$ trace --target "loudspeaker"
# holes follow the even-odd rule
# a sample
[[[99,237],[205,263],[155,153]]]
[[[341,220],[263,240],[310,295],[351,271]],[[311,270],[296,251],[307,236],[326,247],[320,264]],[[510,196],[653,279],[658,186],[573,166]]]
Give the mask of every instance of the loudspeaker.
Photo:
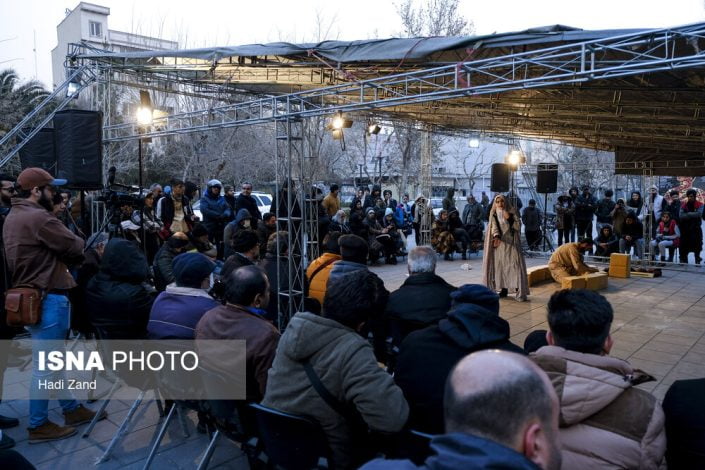
[[[64,110],[56,113],[53,119],[54,125],[54,138],[57,163],[57,172],[56,177],[66,179],[70,188],[86,190],[99,189],[103,188],[102,165],[102,112],[79,110]]]
[[[497,193],[504,193],[509,191],[510,187],[510,170],[508,165],[503,163],[494,163],[491,168],[491,191]]]
[[[22,169],[33,167],[41,168],[47,171],[53,175],[56,173],[56,160],[54,142],[54,130],[51,128],[43,128],[28,141],[23,146],[19,151],[20,160]],[[33,129],[22,129],[26,136]]]
[[[536,192],[543,194],[551,194],[557,192],[558,166],[557,164],[542,163],[537,166],[537,175]]]

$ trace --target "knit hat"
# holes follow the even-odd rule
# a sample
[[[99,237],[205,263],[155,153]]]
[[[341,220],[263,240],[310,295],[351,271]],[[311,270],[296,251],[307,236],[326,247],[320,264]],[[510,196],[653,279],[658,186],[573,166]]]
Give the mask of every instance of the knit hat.
[[[371,213],[375,213],[375,210],[373,208],[369,208],[367,211],[367,215],[369,215]]]
[[[340,248],[340,254],[345,259],[353,259],[366,260],[368,253],[368,243],[362,238],[356,235],[343,235],[338,240],[338,244]]]
[[[386,208],[385,211],[385,218],[388,215],[393,215],[393,210],[390,208]]]
[[[490,314],[499,315],[499,296],[493,291],[483,285],[477,284],[467,284],[461,286],[450,294],[451,300],[453,305],[460,304],[473,304]]]
[[[200,253],[185,253],[175,257],[172,264],[173,272],[177,285],[187,287],[200,287],[204,279],[212,273],[216,266],[214,262],[204,255]]]
[[[203,224],[197,223],[193,228],[191,232],[191,235],[195,238],[197,238],[203,236],[208,235],[208,232],[206,228]]]
[[[213,186],[218,186],[222,187],[222,183],[219,180],[215,179],[211,179],[213,180],[209,180],[207,183],[208,188],[215,187]]]

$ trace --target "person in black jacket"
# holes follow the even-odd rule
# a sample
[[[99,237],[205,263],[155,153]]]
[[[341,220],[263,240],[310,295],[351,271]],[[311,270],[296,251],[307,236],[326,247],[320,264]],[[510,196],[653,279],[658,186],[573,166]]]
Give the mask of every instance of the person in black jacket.
[[[280,289],[280,285],[282,291],[288,291],[289,278],[288,263],[288,249],[287,232],[281,231],[273,235],[267,244],[265,257],[259,262],[259,266],[263,269],[266,274],[269,281],[270,300],[266,309],[266,318],[271,322],[276,324],[278,317],[278,296]],[[277,260],[277,244],[279,247],[279,260]]]
[[[432,248],[427,246],[416,246],[409,252],[407,260],[409,276],[399,288],[390,294],[385,314],[393,340],[393,344],[399,345],[406,336],[413,331],[437,324],[440,320],[445,318],[451,305],[450,294],[457,289],[435,273],[436,263],[436,255]]]
[[[705,419],[705,378],[688,380],[676,380],[668,390],[663,401],[663,407],[667,440],[667,447],[666,458],[669,470],[680,470],[700,468],[705,468]]]
[[[252,229],[256,231],[259,221],[262,221],[262,215],[258,207],[257,202],[251,195],[252,189],[253,188],[252,184],[248,182],[244,182],[241,187],[241,191],[235,200],[235,208],[233,214],[237,214],[240,209],[247,209],[252,217]]]
[[[637,217],[633,212],[629,212],[626,217],[622,230],[621,237],[619,241],[619,249],[620,253],[630,253],[633,246],[634,248],[637,258],[642,259],[644,251],[643,224],[639,221]]]
[[[91,323],[102,339],[139,339],[147,337],[147,326],[152,305],[157,292],[146,283],[149,273],[146,258],[137,245],[125,239],[114,238],[107,243],[101,262],[99,273],[88,284],[86,294],[86,305]]]
[[[611,224],[603,224],[599,231],[598,236],[595,240],[595,244],[596,248],[595,252],[595,256],[608,257],[613,253],[619,253],[619,239],[616,234],[614,234]]]
[[[402,343],[396,365],[395,381],[402,389],[410,407],[410,416],[408,425],[413,429],[433,434],[442,434],[444,430],[443,415],[443,393],[448,374],[460,359],[473,352],[484,349],[500,349],[523,354],[523,350],[509,341],[510,328],[508,322],[499,316],[499,295],[482,285],[467,284],[459,288],[451,294],[452,306],[446,317],[436,325],[410,333]]]
[[[226,259],[221,270],[221,278],[225,279],[233,271],[238,268],[243,266],[254,265],[259,258],[259,240],[257,234],[252,230],[249,229],[236,232],[232,240],[232,246],[234,253]]]
[[[175,279],[172,268],[172,264],[173,260],[177,255],[187,251],[192,248],[189,237],[184,232],[176,232],[164,243],[155,256],[153,267],[155,288],[160,292],[164,291],[167,285],[175,281]]]

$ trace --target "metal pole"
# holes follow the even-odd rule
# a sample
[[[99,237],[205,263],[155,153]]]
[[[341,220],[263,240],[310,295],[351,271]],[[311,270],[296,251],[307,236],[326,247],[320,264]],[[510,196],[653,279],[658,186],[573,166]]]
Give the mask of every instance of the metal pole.
[[[548,193],[544,193],[544,204],[543,225],[543,251],[546,252],[546,240],[547,234],[546,230],[547,224],[547,216],[546,218],[547,210],[547,201]]]
[[[141,198],[142,196],[143,180],[143,166],[142,143],[142,138],[138,138],[138,179],[139,193],[138,197]],[[144,252],[145,256],[147,255],[146,248],[146,235],[145,231],[144,208],[144,200],[140,204],[140,235],[142,247],[142,251]]]

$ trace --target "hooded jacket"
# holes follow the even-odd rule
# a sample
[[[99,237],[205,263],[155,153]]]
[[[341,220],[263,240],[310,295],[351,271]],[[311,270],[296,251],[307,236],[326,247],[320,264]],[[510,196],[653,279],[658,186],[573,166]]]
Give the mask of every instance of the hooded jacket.
[[[553,206],[556,213],[556,228],[559,230],[570,230],[573,226],[573,215],[575,210],[573,201],[569,194],[565,193],[559,197],[557,203]]]
[[[481,204],[477,202],[469,203],[464,207],[462,216],[462,220],[465,225],[481,225],[483,218],[483,208]]]
[[[341,402],[353,404],[369,427],[374,430],[385,432],[399,432],[407,421],[408,407],[401,390],[394,384],[391,376],[378,366],[372,348],[368,342],[355,331],[333,320],[307,312],[300,312],[293,317],[280,340],[275,359],[270,370],[263,404],[281,411],[306,416],[319,423],[328,439],[336,469],[347,469],[354,466],[355,449],[351,448],[350,431],[345,419],[324,401],[310,383],[301,362],[308,360],[326,389]]]
[[[211,236],[215,236],[216,233],[223,231],[225,224],[232,216],[232,211],[222,195],[216,197],[211,192],[209,188],[201,199],[200,206],[200,210],[203,216],[202,224],[205,226]]]
[[[415,429],[433,434],[440,434],[444,432],[443,417],[443,397],[446,380],[450,372],[460,359],[475,351],[492,348],[501,349],[524,354],[523,350],[509,341],[510,328],[508,322],[499,316],[499,296],[483,286],[467,284],[461,287],[451,294],[453,305],[446,318],[441,320],[438,324],[409,334],[401,345],[395,372],[395,381],[402,389],[410,407],[410,426]]]
[[[613,231],[612,226],[608,224],[604,224],[600,229],[597,237],[595,240],[596,252],[596,256],[609,256],[613,253],[618,252],[618,246],[619,240],[617,236]],[[608,235],[604,235],[603,232],[606,229],[610,230]],[[599,245],[605,242],[608,246],[604,248]]]
[[[512,470],[539,470],[538,466],[519,453],[512,449],[496,442],[469,434],[459,433],[453,433],[436,436],[432,440],[430,446],[434,454],[418,467],[409,460],[389,460],[377,459],[364,465],[360,470],[446,470],[469,469]]]
[[[326,252],[311,262],[306,271],[306,277],[308,284],[308,296],[314,298],[322,305],[327,287],[327,283],[335,263],[343,259],[340,254]]]
[[[367,265],[359,263],[352,261],[342,260],[335,262],[332,268],[328,277],[328,282],[337,282],[346,275],[359,270],[368,270]]]
[[[248,211],[252,218],[252,228],[253,230],[257,228],[258,224],[262,219],[262,215],[257,204],[256,200],[250,194],[249,196],[242,193],[240,193],[235,200],[234,213],[239,215],[240,211],[244,209]]]
[[[250,219],[251,229],[254,221],[252,216],[248,210],[243,208],[243,209],[238,210],[235,219],[226,225],[224,231],[224,260],[234,253],[232,246],[232,238],[236,232],[240,229],[239,225],[242,221]],[[265,252],[266,250],[266,240],[265,242]]]
[[[583,222],[592,221],[594,215],[597,208],[597,198],[593,195],[589,193],[586,195],[582,193],[575,199],[575,220]]]
[[[628,214],[623,225],[621,234],[622,238],[627,236],[631,236],[633,240],[643,239],[643,225],[639,219],[632,214]],[[625,222],[630,219],[631,217],[633,221],[632,225]]]
[[[198,322],[206,312],[221,304],[215,300],[203,289],[198,288],[182,287],[173,284],[166,287],[166,291],[159,294],[152,307],[148,325],[148,332],[150,339],[195,339],[195,328]]]
[[[156,292],[145,284],[148,277],[148,267],[146,258],[137,245],[125,239],[113,238],[107,244],[101,261],[99,273],[88,282],[86,293],[86,305],[91,324],[108,335],[103,334],[103,339],[130,339],[145,338],[151,308]]]
[[[564,469],[614,468],[652,470],[665,467],[664,455],[666,450],[665,423],[663,411],[653,395],[634,386],[654,379],[645,373],[634,369],[625,361],[613,357],[569,351],[557,346],[544,346],[532,355],[533,360],[547,373],[553,384],[560,401],[559,425]]]

